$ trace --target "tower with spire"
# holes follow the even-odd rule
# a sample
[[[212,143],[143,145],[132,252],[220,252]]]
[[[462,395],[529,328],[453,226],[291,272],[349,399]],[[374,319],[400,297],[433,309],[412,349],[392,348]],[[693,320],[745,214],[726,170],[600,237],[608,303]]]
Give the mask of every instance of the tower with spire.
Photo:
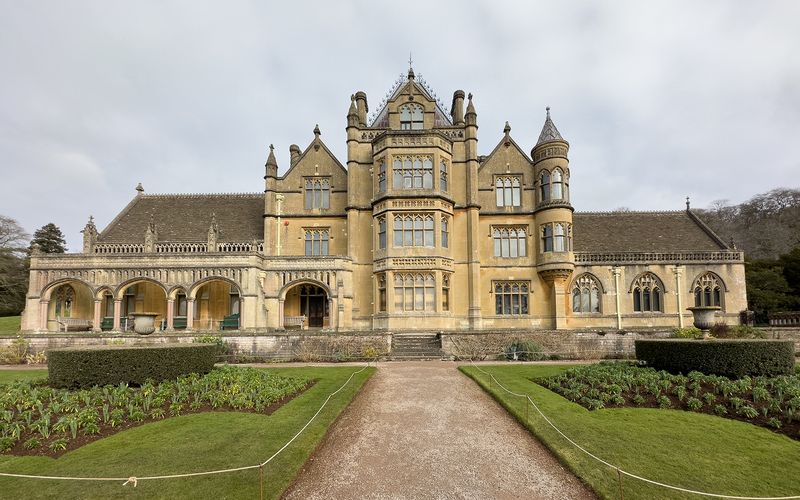
[[[568,284],[575,267],[573,245],[573,208],[570,202],[569,189],[570,170],[568,157],[569,145],[560,134],[551,117],[549,107],[547,107],[545,121],[538,139],[531,152],[534,168],[535,212],[538,248],[537,249],[536,268],[538,273],[545,281],[550,289],[552,311],[556,329],[566,328],[569,300]]]

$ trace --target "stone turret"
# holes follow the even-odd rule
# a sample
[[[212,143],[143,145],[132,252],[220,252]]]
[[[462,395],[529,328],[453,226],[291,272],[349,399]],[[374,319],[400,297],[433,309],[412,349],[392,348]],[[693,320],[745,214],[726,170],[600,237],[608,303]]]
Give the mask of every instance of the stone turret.
[[[366,93],[362,91],[358,91],[355,95],[355,101],[357,105],[357,111],[359,123],[361,127],[366,127],[367,123],[368,109],[367,98]]]
[[[293,144],[289,147],[290,159],[290,167],[295,165],[300,158],[301,154],[301,151],[298,145]]]
[[[452,120],[454,125],[464,125],[464,100],[465,94],[463,90],[456,90],[453,97],[451,109],[451,114]]]
[[[89,219],[85,227],[81,232],[83,233],[83,254],[89,254],[93,253],[95,244],[97,243],[98,232],[93,219],[93,216],[90,215]]]
[[[534,165],[536,201],[536,229],[538,237],[537,272],[551,285],[554,323],[556,329],[566,328],[568,283],[575,266],[573,248],[573,209],[569,200],[569,163],[567,155],[569,144],[561,135],[552,120],[549,106],[546,110],[546,119],[537,142],[531,153]]]

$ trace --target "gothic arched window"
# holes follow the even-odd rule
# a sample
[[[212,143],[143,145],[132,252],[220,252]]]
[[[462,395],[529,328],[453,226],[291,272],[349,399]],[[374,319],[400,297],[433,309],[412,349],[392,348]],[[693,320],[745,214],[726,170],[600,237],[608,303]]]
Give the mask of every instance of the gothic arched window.
[[[723,307],[723,296],[722,292],[724,288],[721,278],[713,272],[706,272],[695,280],[693,287],[695,302],[695,306],[699,307],[704,306],[714,306]]]
[[[563,175],[560,169],[557,169],[553,171],[551,179],[552,191],[552,200],[559,200],[563,199]]]
[[[419,130],[423,129],[423,107],[418,104],[406,104],[399,107],[400,115],[400,126],[401,130]]]
[[[387,187],[386,176],[386,162],[382,159],[380,162],[378,177],[378,193],[385,192]]]
[[[547,170],[543,170],[540,175],[540,202],[546,202],[550,200],[550,175]]]
[[[590,274],[582,274],[575,279],[572,288],[572,310],[576,313],[599,313],[601,309],[600,297],[602,292],[597,278]]]
[[[632,285],[633,303],[634,312],[663,312],[663,295],[664,289],[661,280],[654,274],[650,272],[646,272],[635,279]]]
[[[448,182],[448,172],[447,163],[444,159],[440,163],[440,190],[446,193],[449,189]]]
[[[75,298],[75,293],[73,287],[70,285],[62,285],[57,290],[55,295],[56,299],[55,306],[55,313],[56,317],[68,318],[72,316],[72,311]]]

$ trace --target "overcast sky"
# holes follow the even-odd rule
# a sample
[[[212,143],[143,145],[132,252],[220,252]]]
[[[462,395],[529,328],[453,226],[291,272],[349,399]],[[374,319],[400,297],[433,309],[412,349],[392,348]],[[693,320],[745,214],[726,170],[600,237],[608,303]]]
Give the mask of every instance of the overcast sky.
[[[478,116],[480,154],[488,154],[501,138],[505,120],[510,122],[514,139],[529,152],[541,130],[547,105],[560,132],[570,143],[572,201],[577,210],[610,210],[623,206],[638,210],[681,209],[688,194],[694,207],[707,207],[712,200],[727,199],[734,203],[779,186],[800,188],[800,2],[716,1],[422,2],[298,2],[34,1],[0,0],[0,214],[16,218],[29,233],[51,221],[63,229],[71,251],[80,250],[81,230],[91,213],[102,230],[131,199],[139,181],[148,193],[261,192],[268,145],[274,143],[281,173],[288,167],[289,145],[308,146],[317,122],[328,147],[346,164],[345,127],[351,93],[364,90],[372,112],[399,75],[407,70],[410,51],[417,70],[448,107],[455,89],[472,92]]]

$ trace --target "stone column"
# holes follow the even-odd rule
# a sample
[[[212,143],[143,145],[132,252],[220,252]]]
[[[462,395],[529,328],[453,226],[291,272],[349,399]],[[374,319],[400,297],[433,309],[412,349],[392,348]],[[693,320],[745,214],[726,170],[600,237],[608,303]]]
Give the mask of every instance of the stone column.
[[[337,301],[332,297],[328,297],[329,326],[329,327],[335,329],[333,330],[338,330],[338,310]]]
[[[174,327],[174,307],[175,299],[168,299],[167,302],[166,331],[172,331]]]
[[[95,299],[94,304],[94,315],[92,331],[95,332],[102,332],[101,325],[101,315],[102,299]]]
[[[113,328],[114,331],[120,331],[120,325],[121,307],[122,299],[114,299],[114,305]]]
[[[40,303],[40,320],[39,318],[40,327],[39,329],[43,331],[48,331],[48,318],[49,300],[41,300]]]
[[[278,302],[278,329],[283,330],[285,329],[284,310],[284,299],[279,297]]]
[[[621,307],[620,299],[619,280],[621,273],[621,268],[616,266],[612,268],[612,272],[614,277],[615,301],[616,308],[617,326],[617,330],[622,330]]]
[[[195,302],[194,298],[187,297],[187,308],[186,327],[186,331],[190,331],[193,330],[194,310]]]

